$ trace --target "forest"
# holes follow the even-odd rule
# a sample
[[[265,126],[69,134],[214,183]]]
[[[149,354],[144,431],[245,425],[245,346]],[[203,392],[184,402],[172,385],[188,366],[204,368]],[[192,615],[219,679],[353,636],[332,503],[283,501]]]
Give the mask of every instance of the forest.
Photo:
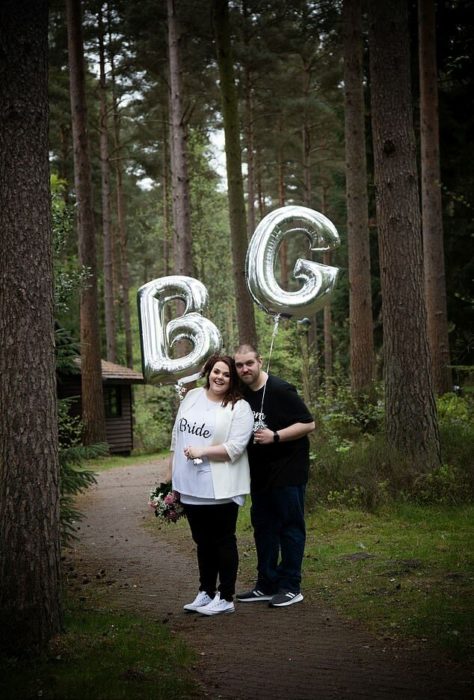
[[[0,90],[0,226],[2,238],[0,321],[1,522],[0,619],[20,645],[28,634],[40,647],[61,624],[59,556],[61,531],[61,486],[68,460],[76,463],[105,449],[105,418],[100,359],[142,372],[137,292],[146,282],[171,275],[186,275],[202,282],[210,297],[205,314],[221,331],[224,350],[231,354],[239,342],[256,342],[271,371],[296,384],[316,418],[308,505],[320,503],[375,509],[395,499],[454,504],[471,502],[474,494],[474,334],[473,330],[474,202],[474,5],[469,0],[367,1],[259,0],[73,0],[5,1],[0,10],[1,85]],[[330,302],[308,318],[282,318],[271,348],[274,317],[253,303],[245,276],[245,253],[258,223],[271,211],[296,204],[324,214],[338,230],[340,247],[321,255],[309,250],[304,235],[282,240],[275,268],[282,289],[299,289],[292,271],[298,258],[311,258],[340,270]],[[177,400],[175,382],[133,387],[135,453],[166,451]],[[82,420],[76,424],[56,400],[56,374],[75,371],[74,357],[81,354]],[[180,312],[179,304],[169,304],[167,319]],[[38,573],[34,585],[28,574],[33,559]],[[21,505],[25,499],[34,502],[34,513]]]

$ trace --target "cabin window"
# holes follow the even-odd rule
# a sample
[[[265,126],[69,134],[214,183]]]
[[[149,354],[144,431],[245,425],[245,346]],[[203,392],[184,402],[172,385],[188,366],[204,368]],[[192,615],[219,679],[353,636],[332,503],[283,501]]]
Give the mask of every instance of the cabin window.
[[[105,416],[107,418],[118,418],[122,416],[122,409],[121,392],[120,387],[116,386],[104,387]]]

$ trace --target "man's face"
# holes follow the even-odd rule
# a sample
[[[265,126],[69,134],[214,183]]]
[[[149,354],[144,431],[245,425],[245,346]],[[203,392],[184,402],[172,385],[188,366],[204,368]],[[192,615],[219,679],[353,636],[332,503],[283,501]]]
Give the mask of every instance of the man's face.
[[[234,358],[237,372],[242,382],[251,388],[258,385],[262,366],[262,360],[253,352],[247,352],[249,353],[236,354]]]

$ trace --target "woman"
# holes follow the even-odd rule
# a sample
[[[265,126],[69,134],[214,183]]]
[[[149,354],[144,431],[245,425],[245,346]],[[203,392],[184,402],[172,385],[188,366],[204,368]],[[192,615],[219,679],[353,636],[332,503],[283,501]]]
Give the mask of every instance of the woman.
[[[204,388],[191,389],[182,401],[173,429],[171,456],[173,489],[179,492],[197,549],[197,554],[200,578],[200,589],[194,601],[184,606],[184,610],[209,615],[235,612],[233,600],[238,566],[238,552],[235,532],[239,506],[244,503],[244,495],[250,492],[250,477],[246,449],[254,424],[253,414],[248,403],[241,398],[238,378],[233,359],[228,356],[213,355],[205,365],[202,373],[206,380]]]

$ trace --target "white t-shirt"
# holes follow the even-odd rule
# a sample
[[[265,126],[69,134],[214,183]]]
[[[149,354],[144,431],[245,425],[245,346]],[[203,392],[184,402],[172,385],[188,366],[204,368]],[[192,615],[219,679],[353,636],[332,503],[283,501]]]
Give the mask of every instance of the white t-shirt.
[[[188,504],[207,505],[225,503],[234,501],[243,506],[245,498],[240,495],[226,499],[215,499],[210,462],[205,456],[201,464],[197,464],[185,457],[183,450],[187,447],[212,445],[215,430],[217,410],[221,410],[221,404],[208,399],[204,389],[193,404],[187,408],[186,412],[177,418],[174,430],[175,441],[174,448],[173,488],[181,494],[181,501]],[[228,447],[232,452],[237,448],[231,441]],[[240,433],[243,428],[236,427]]]
[[[173,473],[173,487],[180,492],[182,502],[188,503],[193,501],[187,500],[187,496],[214,500],[214,492],[210,465],[207,457],[203,457],[202,463],[197,465],[192,461],[186,458],[184,454],[184,449],[189,446],[206,446],[212,444],[216,421],[216,410],[219,404],[208,399],[204,390],[196,402],[192,405],[186,413],[177,420],[176,429],[175,459]]]

